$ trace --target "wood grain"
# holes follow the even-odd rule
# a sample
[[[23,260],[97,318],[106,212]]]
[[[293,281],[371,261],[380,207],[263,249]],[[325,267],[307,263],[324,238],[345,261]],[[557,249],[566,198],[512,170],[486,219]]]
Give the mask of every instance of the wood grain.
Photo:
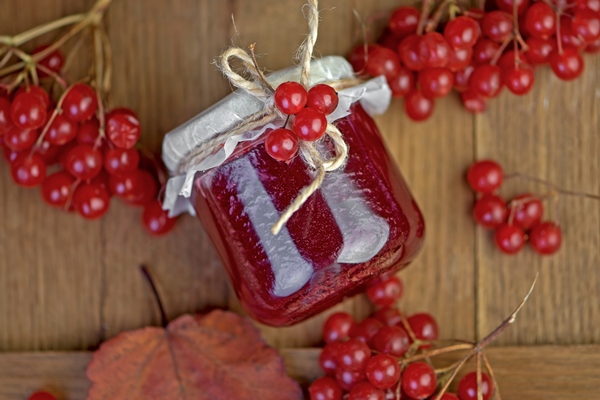
[[[389,111],[377,120],[391,153],[400,166],[424,212],[428,228],[426,247],[417,261],[402,274],[407,290],[402,305],[408,312],[430,311],[438,318],[443,336],[470,339],[485,334],[513,309],[525,293],[537,271],[541,272],[539,285],[515,326],[500,340],[503,345],[542,344],[600,344],[600,276],[598,253],[600,242],[600,207],[596,202],[565,197],[548,216],[560,219],[564,232],[564,246],[558,256],[544,259],[527,250],[512,258],[495,251],[489,232],[476,228],[470,216],[474,196],[464,183],[464,171],[475,158],[490,157],[499,160],[509,172],[517,170],[543,177],[569,189],[600,193],[599,57],[587,56],[584,76],[570,84],[558,81],[546,68],[539,68],[535,90],[521,99],[505,93],[488,104],[489,112],[476,118],[462,109],[455,95],[437,102],[435,115],[426,123],[416,124],[405,118],[402,101],[394,101]],[[18,188],[11,182],[6,164],[0,162],[0,351],[83,350],[121,331],[159,322],[155,301],[139,271],[139,264],[147,263],[153,271],[170,317],[214,306],[238,308],[218,259],[201,225],[192,217],[183,217],[172,236],[151,240],[140,227],[140,213],[114,200],[108,217],[94,223],[51,209],[42,203],[38,192]],[[115,0],[106,18],[114,55],[113,106],[126,105],[139,111],[144,131],[142,141],[150,150],[159,151],[163,134],[231,92],[229,86],[211,62],[228,44],[247,45],[256,41],[260,64],[271,71],[289,65],[306,32],[301,0],[222,1],[206,0]],[[346,54],[361,37],[360,27],[352,9],[365,18],[400,5],[398,0],[321,0],[322,20],[316,54]],[[60,16],[86,10],[93,0],[4,0],[0,20],[0,33],[13,34]],[[311,346],[319,340],[321,323],[330,312],[344,309],[361,318],[371,311],[362,296],[348,300],[327,313],[288,329],[261,328],[270,343],[279,347]],[[511,180],[501,194],[508,196],[527,190],[543,191],[542,187]],[[539,363],[534,371],[549,380],[552,363]],[[373,35],[385,20],[385,14],[370,29]],[[545,347],[528,351],[543,353]],[[507,380],[509,393],[514,384]]]
[[[493,347],[486,352],[495,374],[504,400],[548,400],[597,399],[598,371],[600,367],[600,346],[565,346]],[[24,398],[31,393],[32,388],[49,390],[59,396],[58,400],[81,400],[85,398],[89,384],[84,372],[91,356],[89,352],[39,352],[37,353],[8,353],[0,354],[0,400],[11,400]],[[292,349],[282,349],[288,375],[302,383],[307,383],[321,376],[318,366],[319,349]],[[440,356],[436,364],[440,366],[446,366],[459,359],[460,354]],[[467,364],[458,376],[457,380],[465,373],[473,370],[474,366]],[[456,391],[456,383],[451,386],[452,391]]]

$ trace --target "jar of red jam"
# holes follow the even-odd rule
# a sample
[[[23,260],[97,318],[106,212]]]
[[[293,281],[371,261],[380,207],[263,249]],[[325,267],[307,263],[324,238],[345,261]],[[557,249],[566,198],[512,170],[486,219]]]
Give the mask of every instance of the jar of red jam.
[[[223,155],[170,180],[164,205],[174,213],[189,211],[197,215],[217,249],[237,295],[247,313],[260,322],[274,326],[291,325],[310,317],[363,290],[366,283],[379,275],[396,271],[408,265],[418,253],[424,238],[424,223],[422,215],[405,182],[386,149],[376,125],[366,109],[383,111],[389,101],[389,91],[383,78],[364,85],[340,91],[340,104],[332,116],[349,149],[347,163],[336,171],[328,172],[322,185],[292,216],[278,234],[272,234],[271,228],[282,212],[314,178],[316,174],[299,155],[287,163],[276,161],[266,152],[262,138],[251,132],[244,135],[247,140],[237,144],[231,154]],[[261,101],[238,91],[166,136],[163,149],[166,166],[175,171],[183,156],[193,148],[224,132],[262,107]],[[342,57],[327,57],[313,62],[311,80],[314,84],[353,77],[352,68]],[[298,67],[270,74],[268,80],[274,86],[282,82],[299,79]],[[278,124],[260,129],[267,132]]]

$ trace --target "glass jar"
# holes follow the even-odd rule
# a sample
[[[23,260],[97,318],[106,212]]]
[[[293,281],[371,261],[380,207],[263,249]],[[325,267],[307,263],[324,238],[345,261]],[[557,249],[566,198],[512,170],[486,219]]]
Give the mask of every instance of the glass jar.
[[[321,187],[291,218],[277,236],[271,233],[271,228],[281,213],[314,178],[315,174],[300,156],[287,163],[278,162],[267,154],[262,140],[243,143],[222,165],[194,175],[191,203],[217,249],[228,273],[233,287],[245,310],[258,321],[273,326],[291,325],[310,317],[361,291],[370,280],[382,274],[396,271],[408,265],[415,257],[422,245],[424,237],[423,217],[406,184],[385,148],[376,125],[358,101],[350,105],[349,114],[335,122],[349,148],[348,160],[343,167],[327,174]]]

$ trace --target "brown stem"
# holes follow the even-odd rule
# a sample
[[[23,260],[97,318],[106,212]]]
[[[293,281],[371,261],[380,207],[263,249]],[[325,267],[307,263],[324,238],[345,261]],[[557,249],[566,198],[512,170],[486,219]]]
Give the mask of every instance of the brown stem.
[[[106,137],[105,130],[105,118],[104,101],[102,93],[104,69],[104,59],[103,42],[98,27],[94,26],[92,33],[93,37],[94,50],[95,68],[94,72],[95,76],[95,84],[94,86],[98,104],[97,115],[99,123],[99,134],[95,141],[94,148],[98,148],[101,144],[103,139]]]
[[[503,53],[504,51],[511,42],[513,39],[512,35],[511,37],[507,38],[498,49],[494,55],[490,62],[490,65],[495,65]]]
[[[29,154],[33,153],[34,149],[42,144],[45,136],[47,133],[52,123],[55,119],[58,114],[62,113],[62,105],[67,94],[71,89],[73,85],[66,89],[59,99],[57,103],[56,107],[50,117],[43,130],[41,134],[38,138],[36,144],[32,150],[33,151]]]
[[[585,198],[596,200],[600,200],[600,195],[582,192],[578,192],[564,189],[559,187],[552,183],[543,179],[516,172],[505,176],[506,180],[514,178],[518,178],[532,181],[546,186],[552,188],[554,192],[564,195]]]
[[[271,90],[271,92],[272,92],[276,91],[274,89],[267,80],[266,78],[260,69],[257,62],[254,49],[255,49],[255,43],[254,43],[249,46],[250,53],[254,66],[261,81],[263,82],[264,86]]]
[[[68,86],[67,82],[58,74],[55,72],[40,64],[38,64],[36,68],[43,72],[51,77],[63,87],[65,90]]]
[[[427,23],[425,27],[425,32],[431,32],[437,28],[443,16],[444,12],[451,5],[455,3],[455,0],[444,0],[438,7],[435,13],[431,19]]]
[[[14,53],[13,54],[12,50],[8,50],[0,62],[0,68],[4,67],[10,60],[12,57]]]
[[[78,14],[74,15],[71,15],[34,28],[14,36],[0,36],[0,43],[4,44],[8,46],[17,47],[33,39],[50,32],[68,25],[74,24],[80,22],[86,18],[86,14]]]
[[[418,354],[408,358],[400,360],[403,364],[407,364],[430,357],[432,357],[450,352],[464,350],[472,350],[476,345],[464,343],[466,344],[460,344],[449,346],[442,348],[433,350],[422,354]]]
[[[161,322],[162,326],[166,328],[169,322],[160,296],[154,281],[148,269],[144,264],[140,268],[142,273],[150,285],[153,293],[158,305],[161,318]]]
[[[477,400],[483,400],[482,383],[482,376],[481,361],[481,357],[482,353],[477,353],[476,366],[477,388]],[[514,1],[515,5],[518,2]]]
[[[563,13],[559,11],[555,13],[556,29],[556,36],[558,53],[561,55],[563,54],[562,42],[561,33],[561,27],[560,18],[562,14]]]
[[[498,383],[497,382],[493,371],[485,353],[481,353],[486,370],[492,381],[494,387],[494,391],[498,400],[502,400],[501,399]]]
[[[432,4],[432,0],[423,0],[421,10],[419,21],[418,20],[417,33],[418,35],[422,35],[427,20],[429,16],[430,9]]]

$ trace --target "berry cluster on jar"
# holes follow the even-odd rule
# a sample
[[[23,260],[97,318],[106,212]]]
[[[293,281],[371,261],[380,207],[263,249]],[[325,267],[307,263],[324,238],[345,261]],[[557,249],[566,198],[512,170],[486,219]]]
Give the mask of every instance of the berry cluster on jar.
[[[562,241],[562,233],[558,223],[551,221],[543,221],[544,208],[541,197],[528,193],[519,194],[507,203],[496,193],[500,188],[504,180],[504,173],[502,168],[497,162],[490,160],[481,160],[472,164],[467,173],[467,179],[470,186],[479,196],[475,203],[473,210],[473,216],[477,224],[487,229],[494,229],[494,240],[498,249],[506,254],[515,254],[522,250],[527,241],[533,250],[542,255],[551,255],[556,253],[560,248]]]
[[[556,76],[563,80],[571,80],[580,76],[584,68],[582,53],[597,53],[600,49],[600,0],[552,0],[546,1],[514,0],[488,0],[483,8],[470,8],[455,0],[439,1],[425,0],[421,11],[414,7],[404,6],[393,11],[386,27],[376,44],[360,45],[352,50],[349,59],[358,75],[385,76],[395,98],[403,97],[406,114],[415,121],[424,121],[433,114],[436,99],[444,97],[454,90],[459,93],[464,107],[471,112],[484,112],[488,100],[499,95],[504,86],[515,95],[523,95],[531,91],[535,79],[534,72],[537,67],[548,64]]]
[[[428,362],[427,352],[433,349],[434,343],[438,338],[438,325],[434,317],[427,313],[419,313],[407,316],[395,306],[403,293],[403,282],[396,276],[387,276],[377,279],[368,287],[366,295],[377,309],[363,321],[356,321],[348,313],[338,312],[329,316],[323,327],[323,339],[325,343],[319,357],[319,364],[325,376],[314,381],[309,388],[310,400],[389,400],[398,399],[419,400],[428,399],[451,400],[477,400],[477,375],[474,371],[464,375],[459,382],[456,394],[441,390],[442,383],[448,371],[437,370]],[[481,373],[483,400],[489,400],[495,388],[493,382],[486,373]]]
[[[275,105],[279,111],[288,116],[283,127],[269,131],[265,138],[265,148],[269,155],[279,161],[290,161],[297,153],[299,140],[310,142],[317,141],[323,137],[327,128],[327,116],[335,110],[339,101],[337,93],[331,86],[324,84],[318,84],[312,87],[308,91],[299,83],[290,81],[279,84],[274,93],[274,99]],[[294,116],[292,123],[292,129],[287,128],[290,116]]]
[[[27,188],[40,188],[41,197],[48,205],[67,211],[75,211],[84,218],[91,220],[99,218],[106,214],[113,196],[119,198],[128,204],[143,207],[142,222],[150,233],[160,235],[168,232],[174,227],[175,220],[168,217],[158,200],[160,167],[150,158],[142,155],[136,148],[141,132],[139,119],[132,110],[125,108],[116,108],[106,111],[98,91],[86,82],[65,86],[55,102],[52,96],[53,83],[50,74],[58,77],[64,64],[64,55],[57,48],[41,60],[37,66],[40,80],[37,85],[28,83],[0,92],[0,145],[9,164],[12,178],[17,185]],[[33,53],[43,51],[48,46],[42,46]]]

